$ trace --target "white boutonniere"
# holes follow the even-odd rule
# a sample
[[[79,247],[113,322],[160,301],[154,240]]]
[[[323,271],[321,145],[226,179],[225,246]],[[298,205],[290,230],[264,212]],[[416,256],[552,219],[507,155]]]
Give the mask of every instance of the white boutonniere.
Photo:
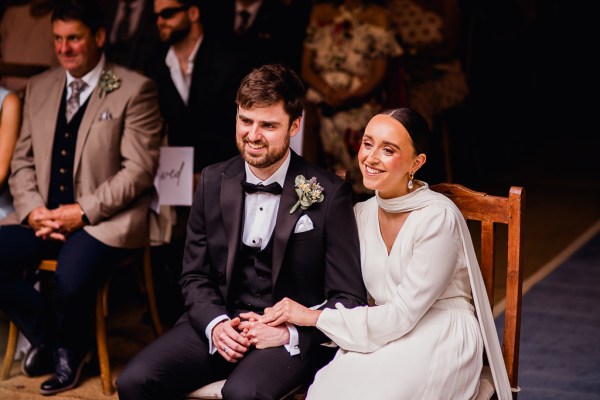
[[[121,85],[121,79],[115,75],[109,68],[108,70],[104,70],[101,74],[98,85],[100,90],[99,93],[101,99],[105,94],[106,94],[118,89]]]
[[[302,175],[298,175],[295,179],[295,190],[299,198],[290,211],[290,215],[297,210],[298,206],[305,210],[309,208],[313,204],[322,202],[324,199],[323,188],[317,181],[315,176],[308,180]]]

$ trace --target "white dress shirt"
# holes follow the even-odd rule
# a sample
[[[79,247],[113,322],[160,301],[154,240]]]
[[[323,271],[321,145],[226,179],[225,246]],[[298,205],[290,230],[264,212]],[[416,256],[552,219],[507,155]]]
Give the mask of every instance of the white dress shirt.
[[[203,34],[198,40],[193,50],[188,58],[188,65],[187,72],[184,73],[172,45],[169,49],[165,59],[165,62],[170,71],[171,78],[179,94],[185,105],[188,105],[189,94],[192,81],[192,75],[194,67],[194,60],[203,38]]]
[[[103,53],[100,60],[96,66],[89,72],[81,78],[87,85],[80,93],[79,100],[80,106],[84,104],[85,102],[90,96],[97,85],[101,74],[105,64],[105,57]],[[66,98],[69,99],[71,95],[72,90],[69,84],[76,79],[66,70],[66,80],[67,94]]]
[[[242,242],[249,247],[258,247],[262,250],[266,247],[272,235],[274,229],[281,196],[263,192],[258,192],[245,195],[244,226],[242,237]],[[290,161],[289,153],[285,161],[277,171],[267,179],[263,181],[256,177],[252,172],[248,164],[245,164],[246,176],[246,181],[253,184],[262,184],[266,186],[274,182],[278,182],[282,188]]]

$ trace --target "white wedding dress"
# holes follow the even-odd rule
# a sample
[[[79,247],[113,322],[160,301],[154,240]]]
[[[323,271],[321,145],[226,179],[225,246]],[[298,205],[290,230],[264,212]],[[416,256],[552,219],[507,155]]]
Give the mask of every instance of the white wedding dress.
[[[325,309],[319,318],[317,327],[341,347],[334,359],[317,373],[315,380],[309,389],[307,399],[411,399],[469,399],[477,395],[484,345],[481,327],[471,303],[471,288],[468,263],[470,256],[464,247],[463,235],[467,225],[459,220],[460,213],[445,197],[429,190],[426,183],[419,181],[420,187],[414,192],[401,198],[414,206],[396,239],[389,255],[379,229],[378,206],[376,197],[355,205],[360,242],[362,274],[370,296],[375,300],[376,306],[346,309],[338,303],[337,309]],[[473,247],[469,237],[468,246]]]

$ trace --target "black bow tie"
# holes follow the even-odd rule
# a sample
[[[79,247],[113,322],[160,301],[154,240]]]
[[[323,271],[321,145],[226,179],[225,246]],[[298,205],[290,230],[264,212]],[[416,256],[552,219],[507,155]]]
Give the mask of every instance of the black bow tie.
[[[250,194],[258,192],[264,192],[279,195],[282,193],[282,188],[279,183],[275,182],[265,186],[261,184],[253,184],[242,180],[241,184],[243,188],[246,193]]]

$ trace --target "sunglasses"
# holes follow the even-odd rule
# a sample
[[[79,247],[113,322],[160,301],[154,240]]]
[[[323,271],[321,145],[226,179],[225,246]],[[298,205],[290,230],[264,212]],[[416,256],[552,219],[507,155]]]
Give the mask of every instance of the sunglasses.
[[[176,14],[182,11],[184,11],[190,8],[190,5],[185,5],[185,6],[166,8],[157,13],[154,14],[156,18],[160,17],[163,19],[169,19],[173,17]]]

